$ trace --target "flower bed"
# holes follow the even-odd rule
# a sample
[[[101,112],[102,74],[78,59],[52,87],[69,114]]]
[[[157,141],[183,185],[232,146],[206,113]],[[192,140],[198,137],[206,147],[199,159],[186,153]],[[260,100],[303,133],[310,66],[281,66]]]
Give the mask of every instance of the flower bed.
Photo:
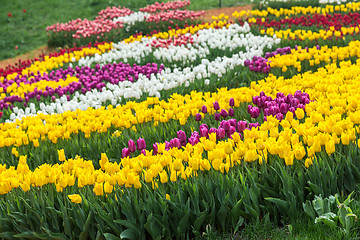
[[[360,63],[358,59],[360,42],[357,32],[357,20],[358,3],[287,9],[233,13],[234,21],[226,16],[214,16],[215,21],[211,23],[184,26],[146,35],[135,34],[119,41],[78,48],[50,56],[45,56],[16,70],[7,72],[0,79],[0,107],[2,109],[0,131],[0,215],[2,222],[0,237],[36,238],[103,238],[107,239],[192,238],[209,226],[223,232],[237,231],[242,224],[267,214],[273,219],[296,218],[303,214],[302,205],[316,195],[326,196],[340,192],[347,194],[355,190],[360,178],[358,161],[360,124],[359,87]],[[156,4],[140,10],[143,12],[153,12],[187,6],[187,1],[168,4]],[[117,9],[108,9],[101,13],[102,19],[114,19]],[[119,22],[130,24],[135,15],[120,17]],[[322,19],[322,24],[314,25],[312,19]]]

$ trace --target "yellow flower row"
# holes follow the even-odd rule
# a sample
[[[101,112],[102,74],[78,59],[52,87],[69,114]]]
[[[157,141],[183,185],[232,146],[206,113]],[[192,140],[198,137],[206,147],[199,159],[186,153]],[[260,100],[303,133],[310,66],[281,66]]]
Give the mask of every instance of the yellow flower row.
[[[282,8],[278,9],[274,9],[269,7],[265,10],[252,10],[237,12],[236,10],[233,14],[233,17],[237,18],[241,18],[245,16],[250,17],[248,16],[266,17],[272,15],[277,17],[284,16],[288,16],[302,14],[306,15],[307,14],[324,14],[336,12],[352,12],[359,11],[360,7],[360,2],[352,2],[347,4],[335,5],[327,5],[323,7],[314,7],[310,6],[306,7],[295,6],[290,9],[284,9]]]
[[[359,26],[353,27],[343,27],[342,26],[341,31],[335,30],[333,26],[332,28],[331,26],[329,30],[324,30],[320,29],[319,32],[314,32],[310,30],[304,30],[298,29],[294,31],[290,29],[284,30],[274,30],[274,28],[269,28],[261,30],[261,34],[265,34],[265,33],[270,36],[272,36],[276,35],[276,37],[284,39],[289,39],[294,40],[298,38],[299,39],[303,41],[306,40],[314,40],[321,39],[325,40],[331,37],[339,37],[347,35],[356,34],[360,33],[360,24]],[[254,22],[254,19],[250,19],[250,21]]]
[[[193,146],[189,143],[182,149],[173,148],[165,152],[165,144],[159,144],[159,155],[152,155],[152,152],[146,152],[146,156],[140,155],[134,158],[123,158],[120,163],[110,163],[105,153],[102,153],[99,162],[101,169],[95,170],[92,161],[87,161],[77,156],[75,159],[65,159],[65,155],[63,150],[59,150],[59,160],[64,163],[52,165],[43,164],[33,171],[30,170],[27,164],[27,156],[20,156],[18,166],[6,168],[6,165],[0,165],[0,194],[5,194],[15,188],[21,187],[23,191],[28,191],[32,187],[42,187],[47,184],[55,184],[56,190],[60,192],[65,188],[76,184],[80,188],[89,185],[94,186],[93,190],[96,195],[103,195],[103,193],[111,193],[116,185],[128,187],[140,188],[141,184],[140,180],[157,185],[157,182],[165,183],[170,180],[174,182],[180,177],[184,179],[196,175],[198,170],[207,171],[211,169],[222,172],[227,171],[236,164],[240,164],[241,157],[246,155],[242,147],[237,148],[237,143],[241,141],[239,134],[236,133],[233,138],[226,141],[216,141],[216,133],[212,133],[209,139],[201,138],[201,142]],[[209,159],[202,158],[202,153],[208,153]]]
[[[55,57],[45,56],[44,60],[40,61],[36,61],[29,67],[22,70],[22,75],[27,75],[31,73],[31,72],[36,73],[39,71],[42,75],[46,71],[57,68],[62,67],[64,63],[72,62],[73,57],[77,61],[82,57],[88,55],[101,54],[111,49],[112,47],[112,42],[108,43],[100,44],[96,47],[86,48],[76,51]],[[6,79],[11,80],[15,78],[18,74],[14,72],[13,74],[7,75]],[[5,79],[4,77],[0,77],[1,83]]]
[[[319,50],[315,47],[309,48],[308,50],[298,47],[298,50],[292,49],[290,54],[284,55],[276,55],[268,59],[270,67],[277,67],[282,68],[283,72],[286,72],[288,66],[294,66],[299,71],[301,71],[301,61],[308,60],[311,66],[320,64],[320,62],[327,62],[325,63],[335,62],[338,60],[342,61],[351,57],[360,57],[360,41],[351,41],[348,46],[343,47],[339,47],[335,46],[331,48],[327,46],[322,46]]]
[[[159,122],[167,122],[172,119],[177,120],[183,126],[186,122],[188,117],[196,115],[204,104],[208,107],[209,111],[213,113],[215,111],[212,103],[218,101],[224,109],[229,108],[228,102],[230,97],[235,98],[236,102],[235,106],[239,106],[240,102],[251,102],[251,98],[254,94],[252,90],[247,88],[237,90],[236,96],[225,89],[220,90],[216,93],[212,93],[193,92],[189,95],[184,96],[174,93],[171,99],[161,101],[157,98],[149,98],[143,102],[137,103],[130,101],[124,105],[114,108],[110,105],[106,108],[94,109],[90,108],[84,111],[79,109],[73,112],[69,111],[61,114],[54,114],[50,115],[40,114],[26,117],[13,123],[5,123],[0,130],[0,147],[28,145],[32,141],[35,146],[39,146],[39,139],[46,139],[46,137],[55,143],[60,139],[69,139],[71,134],[78,134],[81,130],[87,139],[92,132],[106,132],[112,126],[119,128],[131,128],[133,125],[153,121],[155,126]]]
[[[15,95],[20,97],[24,99],[25,97],[25,93],[33,92],[36,88],[39,90],[45,91],[46,87],[50,87],[54,89],[58,88],[60,85],[62,88],[67,86],[74,82],[79,82],[79,79],[74,76],[67,75],[66,79],[59,79],[59,81],[53,81],[41,80],[41,81],[30,84],[25,84],[21,81],[19,85],[15,82],[7,88],[6,89],[6,94],[3,88],[0,88],[0,99],[4,99],[7,96],[13,96]]]

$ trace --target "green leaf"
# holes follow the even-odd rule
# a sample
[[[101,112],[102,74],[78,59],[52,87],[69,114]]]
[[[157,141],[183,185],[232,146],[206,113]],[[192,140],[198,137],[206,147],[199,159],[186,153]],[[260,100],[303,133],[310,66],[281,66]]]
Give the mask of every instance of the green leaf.
[[[15,239],[17,238],[13,237],[15,234],[15,232],[2,232],[1,234],[0,232],[0,237],[6,239]]]
[[[91,210],[87,218],[82,231],[79,236],[79,240],[87,240],[88,236],[88,232],[89,232],[90,225],[92,218],[92,212]]]
[[[134,230],[129,228],[129,229],[124,230],[120,235],[120,238],[123,239],[127,239],[132,240],[132,239],[136,240],[140,238],[139,237],[138,233]]]
[[[264,198],[264,199],[273,203],[277,206],[278,206],[280,210],[284,210],[288,209],[290,205],[289,202],[281,199],[275,198]]]
[[[316,217],[316,215],[312,205],[310,202],[310,201],[307,200],[306,203],[303,203],[303,208],[306,214],[310,216],[312,218],[310,219],[315,219]]]
[[[204,211],[206,212],[202,212],[195,220],[193,224],[194,229],[199,232],[204,221],[208,216],[208,211]]]
[[[144,226],[147,231],[148,231],[152,238],[153,239],[162,239],[163,235],[162,234],[162,229],[165,229],[165,225],[163,224],[161,219],[159,220],[154,217],[152,213],[148,216],[146,224]]]
[[[336,214],[330,212],[328,213],[327,213],[318,217],[315,219],[315,223],[322,222],[328,226],[332,228],[338,227],[337,226],[337,225],[335,221],[331,219],[336,217]]]
[[[106,240],[120,240],[122,239],[110,233],[105,233],[104,236]]]
[[[19,238],[33,238],[35,237],[33,232],[29,231],[25,232],[24,232],[14,235],[14,237]]]

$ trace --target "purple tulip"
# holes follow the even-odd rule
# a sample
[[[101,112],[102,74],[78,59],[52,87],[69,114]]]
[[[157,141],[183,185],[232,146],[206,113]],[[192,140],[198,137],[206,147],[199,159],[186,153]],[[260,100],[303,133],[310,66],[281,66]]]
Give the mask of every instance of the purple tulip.
[[[215,110],[219,110],[220,108],[218,101],[215,101],[213,104]]]
[[[135,152],[136,151],[136,147],[135,143],[131,138],[128,142],[128,150],[131,152]]]
[[[208,138],[209,137],[208,133],[208,129],[206,128],[200,128],[200,136],[202,137],[204,137]]]
[[[211,129],[210,127],[209,134],[214,133],[218,132],[217,131],[217,129],[213,127]]]
[[[239,121],[237,125],[237,128],[239,132],[243,132],[247,126],[247,122],[245,121]]]
[[[202,108],[201,112],[205,114],[207,113],[207,109],[206,105],[203,105]]]
[[[178,131],[177,132],[177,136],[181,144],[185,145],[187,139],[186,134],[184,131],[180,130]]]
[[[215,116],[214,117],[216,121],[219,121],[221,116],[220,115],[219,113],[215,113]]]
[[[142,153],[145,157],[146,155],[146,150],[144,148],[142,151],[141,149],[141,155]]]
[[[259,108],[255,107],[253,107],[251,113],[250,113],[252,118],[256,118],[259,117],[260,113],[260,112]]]
[[[235,127],[231,126],[230,127],[230,128],[228,132],[227,131],[227,136],[230,138],[235,131],[236,133],[236,131]]]
[[[229,112],[229,116],[232,117],[235,115],[234,110],[233,108],[230,108],[228,114]]]
[[[233,107],[235,102],[234,103],[234,98],[230,98],[229,101],[229,106]]]
[[[225,109],[221,109],[220,115],[224,118],[225,118],[229,115],[227,111]]]
[[[181,149],[182,146],[179,139],[177,138],[172,139],[170,140],[170,144],[171,148],[177,147],[175,148]]]
[[[156,144],[153,144],[153,155],[159,154],[158,153],[158,143],[154,143]]]
[[[196,113],[195,120],[197,121],[201,121],[202,116],[200,116],[202,115],[198,113],[197,115]]]
[[[122,158],[124,158],[130,156],[130,150],[129,152],[128,148],[123,148],[122,151]]]
[[[144,139],[143,138],[139,138],[137,141],[137,148],[140,150],[146,149],[146,144]]]
[[[284,117],[282,113],[278,113],[277,115],[276,113],[276,117],[279,121],[283,120]]]
[[[230,123],[227,121],[222,121],[221,123],[223,124],[219,125],[226,131],[228,131],[230,128]]]
[[[218,128],[220,129],[217,129],[216,133],[217,139],[221,139],[225,138],[225,130],[222,128]]]
[[[208,130],[209,128],[207,124],[201,124],[200,127],[200,129],[205,128]]]

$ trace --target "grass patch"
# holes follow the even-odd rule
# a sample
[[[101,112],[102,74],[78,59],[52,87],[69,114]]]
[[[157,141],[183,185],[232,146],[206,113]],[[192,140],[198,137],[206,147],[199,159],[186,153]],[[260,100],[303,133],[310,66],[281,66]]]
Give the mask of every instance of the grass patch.
[[[56,1],[46,0],[42,1],[20,0],[4,1],[1,6],[0,25],[0,32],[2,33],[0,37],[0,60],[16,57],[16,56],[30,51],[47,44],[48,40],[46,31],[46,27],[55,23],[59,23],[66,22],[73,19],[82,18],[94,19],[99,11],[109,6],[122,6],[127,7],[135,11],[139,8],[155,2],[155,0],[129,0],[125,1],[101,0],[84,0],[74,1],[68,0]],[[223,7],[248,4],[250,0],[193,0],[188,9],[195,10],[218,8],[220,2]]]

